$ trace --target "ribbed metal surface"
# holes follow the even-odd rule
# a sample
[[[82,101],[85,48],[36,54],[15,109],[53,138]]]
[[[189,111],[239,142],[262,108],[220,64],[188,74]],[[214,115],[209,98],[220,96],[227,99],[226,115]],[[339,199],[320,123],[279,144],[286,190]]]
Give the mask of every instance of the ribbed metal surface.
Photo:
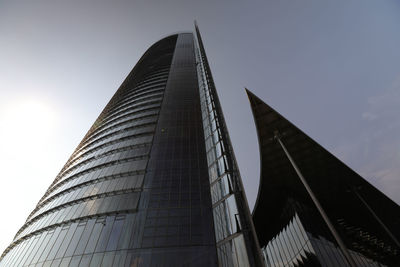
[[[105,108],[63,168],[22,227],[17,233],[13,242],[2,255],[0,266],[123,266],[131,261],[129,257],[129,249],[139,246],[135,242],[135,223],[139,202],[143,188],[143,182],[159,114],[169,73],[177,36],[173,35],[158,42],[147,51]]]

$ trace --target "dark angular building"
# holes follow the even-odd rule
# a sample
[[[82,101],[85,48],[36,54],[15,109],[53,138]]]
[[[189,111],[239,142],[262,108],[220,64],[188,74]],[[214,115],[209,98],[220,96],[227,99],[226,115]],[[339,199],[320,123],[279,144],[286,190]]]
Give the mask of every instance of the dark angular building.
[[[266,266],[400,266],[400,207],[278,113],[253,94],[247,91],[255,120],[259,141],[261,164],[261,177],[259,191],[253,214],[254,223]]]
[[[114,95],[41,199],[0,259],[0,266],[79,266],[83,267],[102,266],[262,266],[262,259],[251,217],[215,88],[199,32],[196,26],[197,40],[192,33],[177,34],[162,39],[148,49]]]

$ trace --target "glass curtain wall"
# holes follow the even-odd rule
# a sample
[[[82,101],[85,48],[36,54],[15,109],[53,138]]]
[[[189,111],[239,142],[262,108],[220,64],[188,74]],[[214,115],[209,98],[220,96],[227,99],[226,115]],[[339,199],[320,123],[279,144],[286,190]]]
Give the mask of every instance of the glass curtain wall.
[[[227,130],[215,87],[202,42],[199,30],[196,24],[197,44],[196,54],[197,62],[197,69],[199,84],[205,143],[206,143],[207,160],[210,182],[215,231],[217,244],[218,259],[221,266],[263,266],[258,243],[241,180]]]
[[[144,183],[144,189],[138,212],[142,214],[140,223],[142,227],[138,235],[142,235],[140,247],[135,254],[136,262],[140,262],[142,266],[218,266],[217,261],[210,193],[208,178],[207,165],[201,115],[200,100],[197,80],[193,33],[181,33],[178,37],[156,131]]]
[[[1,256],[0,266],[122,266],[130,264],[134,248],[139,247],[138,223],[138,210],[144,183],[144,178],[166,85],[177,38],[176,34],[159,41],[146,52],[115,94],[55,179],[16,235],[13,241]]]
[[[266,266],[271,267],[288,266],[325,266],[329,267],[344,266],[349,266],[338,246],[321,235],[313,234],[306,230],[300,216],[296,213],[289,222],[266,246],[262,248],[263,255]],[[350,250],[349,251],[357,266],[374,267],[385,267],[386,265],[365,257],[363,254]]]

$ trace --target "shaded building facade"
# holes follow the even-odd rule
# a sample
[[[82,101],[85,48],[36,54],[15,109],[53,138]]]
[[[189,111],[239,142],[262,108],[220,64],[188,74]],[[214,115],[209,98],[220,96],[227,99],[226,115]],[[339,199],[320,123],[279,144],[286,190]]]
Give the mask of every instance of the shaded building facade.
[[[247,91],[253,113],[258,135],[261,161],[261,175],[259,191],[253,214],[254,223],[266,266],[400,266],[400,207],[278,113],[251,92]]]
[[[122,84],[78,146],[16,235],[13,241],[0,257],[0,266],[201,266],[262,266],[261,258],[253,225],[234,156],[199,31],[196,25],[196,37],[191,33],[176,34],[162,39],[148,49]]]

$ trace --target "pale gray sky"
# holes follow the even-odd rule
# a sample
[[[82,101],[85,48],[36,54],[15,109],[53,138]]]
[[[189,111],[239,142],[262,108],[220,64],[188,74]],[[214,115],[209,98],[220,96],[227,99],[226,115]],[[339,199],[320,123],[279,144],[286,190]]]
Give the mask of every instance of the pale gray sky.
[[[251,111],[243,88],[248,88],[318,142],[394,200],[400,203],[400,83],[400,2],[393,0],[334,0],[194,1],[144,1],[52,1],[48,0],[26,1],[2,0],[0,4],[0,208],[2,218],[0,225],[0,251],[6,247],[98,115],[126,76],[149,46],[163,37],[175,32],[193,30],[193,19],[198,21],[250,203],[254,204],[259,178],[259,160],[257,139]]]

